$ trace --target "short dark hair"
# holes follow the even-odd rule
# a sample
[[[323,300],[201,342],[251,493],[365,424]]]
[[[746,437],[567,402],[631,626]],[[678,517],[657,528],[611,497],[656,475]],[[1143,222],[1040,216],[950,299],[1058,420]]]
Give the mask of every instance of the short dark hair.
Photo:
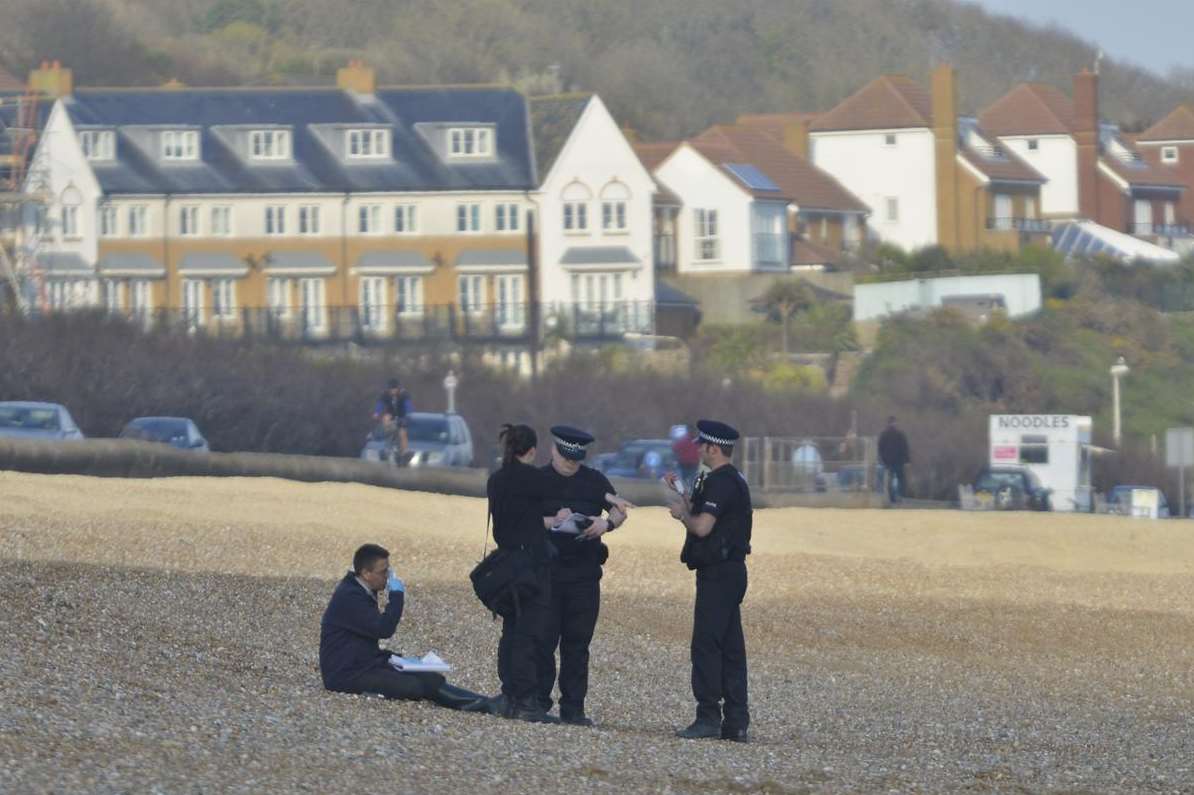
[[[354,573],[359,575],[365,570],[371,568],[377,560],[390,558],[389,551],[377,544],[367,543],[358,548],[354,554],[353,559],[353,563]]]

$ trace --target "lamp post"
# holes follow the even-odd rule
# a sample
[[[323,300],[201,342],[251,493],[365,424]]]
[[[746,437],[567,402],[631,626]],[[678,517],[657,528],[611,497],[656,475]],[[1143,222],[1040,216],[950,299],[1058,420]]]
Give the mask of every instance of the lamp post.
[[[443,385],[447,396],[447,414],[455,414],[455,391],[458,385],[458,379],[450,369],[443,381]]]
[[[1123,356],[1119,356],[1116,362],[1110,368],[1113,386],[1113,438],[1116,449],[1120,448],[1121,438],[1121,423],[1120,390],[1119,379],[1131,372]]]

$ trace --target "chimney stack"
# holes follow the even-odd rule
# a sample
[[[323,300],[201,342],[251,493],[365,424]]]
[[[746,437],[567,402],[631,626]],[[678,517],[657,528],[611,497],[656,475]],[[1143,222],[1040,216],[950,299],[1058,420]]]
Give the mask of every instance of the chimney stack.
[[[1098,165],[1100,145],[1100,132],[1098,92],[1098,75],[1085,70],[1073,77],[1073,134],[1077,147],[1078,201],[1080,214],[1089,220],[1099,221]]]
[[[783,125],[783,143],[786,149],[802,158],[811,162],[810,153],[810,120],[806,118],[800,118]]]
[[[957,106],[955,72],[951,65],[943,64],[933,70],[931,80],[932,119],[935,148],[937,231],[938,244],[949,251],[956,251],[960,245],[957,148]]]
[[[340,89],[361,94],[371,94],[375,93],[376,86],[374,69],[366,65],[360,60],[354,59],[349,62],[347,66],[340,68],[337,73],[337,85]]]
[[[62,67],[59,61],[42,61],[40,67],[30,72],[28,84],[31,91],[44,95],[52,99],[56,99],[71,95],[73,91],[73,75],[71,69]]]

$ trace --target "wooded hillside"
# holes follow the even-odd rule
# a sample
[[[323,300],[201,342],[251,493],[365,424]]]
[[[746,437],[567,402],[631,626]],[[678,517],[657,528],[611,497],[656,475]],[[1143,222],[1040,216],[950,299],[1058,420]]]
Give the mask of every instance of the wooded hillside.
[[[962,109],[975,110],[1021,80],[1039,80],[1068,87],[1071,74],[1094,61],[1095,48],[1060,30],[1033,29],[953,0],[643,0],[276,0],[8,0],[0,12],[0,63],[19,75],[44,58],[56,58],[75,69],[77,85],[154,85],[175,77],[190,85],[327,83],[348,57],[365,57],[387,83],[512,82],[533,93],[575,88],[601,92],[617,116],[648,137],[680,137],[743,112],[826,109],[880,72],[901,72],[923,81],[934,62],[949,61],[959,67]],[[1194,70],[1161,77],[1111,61],[1103,61],[1104,114],[1132,129],[1161,115],[1181,101],[1194,100]]]

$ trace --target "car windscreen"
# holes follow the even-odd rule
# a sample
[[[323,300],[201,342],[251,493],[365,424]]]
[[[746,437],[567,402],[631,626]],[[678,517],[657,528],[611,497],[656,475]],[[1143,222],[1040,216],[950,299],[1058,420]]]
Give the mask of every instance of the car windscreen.
[[[647,453],[653,451],[660,455],[663,466],[675,466],[675,456],[669,445],[663,444],[628,444],[616,453],[616,457],[610,466],[620,469],[638,469],[642,463]]]
[[[37,408],[10,406],[0,406],[0,427],[11,428],[55,431],[60,429],[60,423],[57,410],[50,408]]]
[[[126,430],[125,436],[151,441],[168,443],[187,439],[187,428],[186,423],[172,420],[153,420],[151,421],[142,421],[131,424]]]
[[[1024,479],[1022,473],[1018,472],[995,471],[982,474],[976,486],[976,490],[993,492],[1005,487],[1011,487],[1015,489],[1024,490]]]
[[[428,417],[411,417],[408,422],[407,430],[408,438],[411,442],[424,442],[447,443],[449,439],[449,426],[446,418]]]

